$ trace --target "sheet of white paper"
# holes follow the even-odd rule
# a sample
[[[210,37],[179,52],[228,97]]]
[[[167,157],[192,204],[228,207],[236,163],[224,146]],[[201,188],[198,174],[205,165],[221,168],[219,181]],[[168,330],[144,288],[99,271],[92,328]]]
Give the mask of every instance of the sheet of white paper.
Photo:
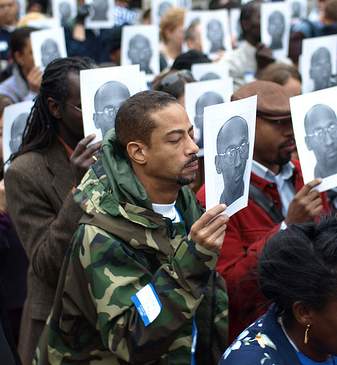
[[[261,41],[273,50],[273,56],[277,59],[284,58],[288,56],[289,39],[290,31],[290,13],[289,4],[283,0],[279,2],[263,3],[261,5]]]
[[[291,112],[296,143],[303,175],[304,183],[308,183],[317,177],[323,178],[322,182],[317,189],[323,191],[333,188],[337,186],[337,87],[333,87],[328,89],[318,91],[290,98]]]
[[[207,210],[220,203],[228,205],[225,212],[229,216],[246,207],[248,203],[249,187],[255,137],[256,111],[257,95],[247,98],[232,102],[206,107],[204,114],[204,146],[206,205]]]
[[[114,15],[113,11],[115,4],[114,0],[85,0],[85,4],[88,4],[90,7],[90,12],[89,16],[85,20],[85,27],[89,29],[107,29],[111,28],[114,24]]]
[[[151,0],[151,18],[152,24],[157,25],[159,25],[161,17],[170,9],[179,5],[179,0]]]
[[[203,52],[210,55],[215,55],[219,52],[226,50],[227,51],[232,49],[230,28],[229,23],[229,18],[228,11],[225,9],[220,10],[204,11],[201,18],[201,35]]]
[[[4,110],[3,119],[3,161],[6,162],[12,153],[16,152],[21,144],[22,140],[23,133],[25,128],[28,116],[34,103],[33,101],[26,101],[7,106]],[[10,164],[5,164],[5,168],[6,170]]]
[[[337,35],[331,35],[333,36],[328,36],[306,39],[302,40],[302,53],[301,57],[300,70],[302,77],[302,89],[303,93],[319,90],[333,86],[336,84],[336,76],[332,77],[336,74],[337,40]]]
[[[140,64],[140,71],[145,71],[146,75],[152,75],[152,77],[160,73],[159,48],[159,30],[157,26],[153,25],[137,25],[133,26],[124,26],[122,30],[121,64],[124,65]]]
[[[290,10],[291,18],[292,19],[306,19],[308,14],[307,15],[308,4],[306,0],[288,0]]]
[[[205,81],[189,83],[185,83],[185,108],[191,122],[194,126],[194,133],[195,139],[200,149],[198,155],[203,156],[203,126],[204,108],[211,105],[229,102],[232,94],[233,86],[228,83],[224,80],[211,80],[209,81]]]
[[[77,15],[77,4],[76,0],[52,0],[52,8],[53,16],[58,19],[59,19],[62,26],[65,26],[72,19]]]
[[[31,41],[34,60],[35,65],[41,67],[43,70],[53,59],[61,57],[67,57],[67,53],[66,49],[65,40],[64,29],[61,27],[58,28],[48,29],[32,32],[30,36],[31,37]]]
[[[237,8],[232,8],[234,9],[230,9],[230,30],[232,38],[233,41],[237,43],[239,42],[239,40],[242,30],[241,31],[240,18],[241,10]]]
[[[121,104],[129,97],[143,90],[144,85],[142,79],[139,69],[139,65],[131,65],[127,66],[111,67],[86,70],[80,71],[81,102],[85,137],[93,132],[97,135],[94,142],[102,140],[102,136],[108,130],[114,127],[115,119],[116,115]]]
[[[225,63],[199,63],[197,64],[193,64],[191,70],[194,78],[198,81],[206,81],[210,80],[221,79],[227,81],[231,86],[233,83],[232,77],[230,79],[228,67]],[[227,90],[232,90],[229,85]]]

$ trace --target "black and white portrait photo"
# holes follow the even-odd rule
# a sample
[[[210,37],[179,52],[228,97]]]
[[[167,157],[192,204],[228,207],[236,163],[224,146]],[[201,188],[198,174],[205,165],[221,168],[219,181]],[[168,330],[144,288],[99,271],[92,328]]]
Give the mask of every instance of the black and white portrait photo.
[[[273,57],[278,58],[286,57],[288,54],[289,39],[290,29],[290,8],[288,2],[272,2],[261,4],[261,41],[273,50]]]
[[[209,106],[226,102],[230,100],[231,91],[226,86],[226,80],[217,79],[215,80],[205,81],[189,83],[185,84],[185,108],[189,117],[189,118],[194,125],[194,134],[196,142],[200,149],[199,154],[203,155],[204,139],[203,131],[204,117],[204,109]]]
[[[95,123],[96,128],[101,130],[103,137],[109,129],[114,128],[115,124],[115,119],[119,108],[124,101],[130,97],[130,92],[126,85],[118,81],[108,81],[98,88],[94,96],[94,107],[95,111],[93,115],[94,125]]]
[[[231,38],[230,31],[228,10],[223,9],[219,10],[206,11],[202,12],[200,18],[200,27],[202,46],[203,52],[209,55],[214,55],[221,51],[228,50],[232,50],[231,42]]]
[[[27,122],[28,117],[31,109],[33,105],[33,101],[27,101],[19,103],[13,104],[5,107],[3,115],[3,151],[4,161],[8,160],[11,154],[17,152],[22,142],[23,135]],[[8,168],[8,162],[5,167]]]
[[[226,81],[227,86],[227,90],[232,93],[233,87],[233,79],[229,75],[228,65],[221,63],[211,62],[213,63],[203,63],[193,64],[191,70],[194,78],[198,81],[203,81],[221,79]]]
[[[76,16],[77,10],[77,5],[76,1],[72,0],[52,0],[52,6],[53,16],[56,18],[60,19],[61,26],[65,26],[68,25],[71,20]]]
[[[280,11],[276,10],[269,15],[268,20],[268,32],[270,36],[271,40],[269,46],[272,50],[276,50],[284,48],[283,47],[283,39],[285,28],[285,20],[284,16]]]
[[[85,0],[85,3],[89,5],[89,16],[85,20],[85,27],[91,29],[96,29],[109,28],[113,26],[114,22],[113,14],[114,0]]]
[[[154,75],[159,73],[159,37],[158,35],[159,31],[157,26],[151,25],[139,25],[135,26],[124,26],[122,32],[122,45],[121,64],[124,65],[140,64],[140,70],[145,72],[148,75]]]
[[[220,20],[216,19],[210,19],[207,24],[207,37],[210,43],[210,47],[209,52],[212,53],[216,53],[216,52],[225,50],[224,41],[224,31],[223,26]]]
[[[174,7],[180,6],[179,5],[179,0],[151,0],[151,23],[155,25],[159,25],[161,18],[165,15],[167,11]]]
[[[329,106],[325,104],[316,104],[308,110],[304,118],[305,138],[306,146],[309,151],[313,151],[317,161],[314,170],[314,178],[323,178],[337,173],[337,121],[336,112]]]
[[[229,102],[207,107],[204,109],[204,160],[205,164],[206,208],[208,209],[220,203],[227,205],[226,214],[230,215],[247,206],[248,200],[249,185],[255,136],[256,108],[257,96],[255,96],[232,102]]]
[[[32,48],[34,60],[35,65],[44,68],[53,60],[60,57],[66,57],[67,53],[65,43],[64,29],[60,27],[58,28],[49,29],[38,31],[32,32],[30,36],[31,38]]]
[[[336,76],[336,66],[337,44],[337,38],[336,34],[331,36],[317,37],[316,38],[304,39],[302,43],[302,54],[299,65],[302,77],[302,92],[308,92],[320,90],[335,86],[337,81]]]
[[[61,56],[59,48],[57,42],[50,38],[46,38],[41,45],[41,58],[42,66],[45,67],[52,61],[57,58]]]
[[[10,130],[10,139],[9,144],[11,153],[13,153],[17,152],[22,142],[22,138],[23,134],[26,124],[29,113],[25,112],[24,112],[20,114],[14,119],[14,120]]]
[[[295,19],[294,20],[307,17],[307,7],[308,5],[306,0],[290,0],[291,15],[291,19]]]
[[[118,66],[84,70],[80,72],[80,83],[81,97],[82,113],[84,132],[85,136],[95,133],[96,137],[95,141],[101,141],[108,130],[114,128],[115,124],[116,115],[122,103],[134,94],[143,90],[144,86],[144,79],[139,69],[139,65],[129,65],[127,66]]]
[[[220,197],[219,203],[225,204],[228,206],[241,197],[244,192],[244,174],[248,157],[249,149],[249,143],[248,126],[246,120],[239,116],[234,116],[227,120],[219,131],[217,136],[216,143],[217,153],[215,157],[215,167],[218,174],[222,175],[223,181],[224,189]]]
[[[336,100],[337,86],[331,88],[313,92],[290,98],[291,111],[297,148],[303,174],[304,182],[307,183],[315,178],[323,178],[322,182],[318,187],[319,191],[324,191],[333,188],[337,186],[337,98]]]

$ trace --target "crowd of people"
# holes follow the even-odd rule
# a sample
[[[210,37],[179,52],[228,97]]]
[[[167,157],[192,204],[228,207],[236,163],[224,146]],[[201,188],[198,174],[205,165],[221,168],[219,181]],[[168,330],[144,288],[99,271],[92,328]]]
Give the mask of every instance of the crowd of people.
[[[132,364],[297,365],[337,365],[337,247],[336,190],[320,193],[316,189],[326,175],[323,171],[337,171],[317,153],[320,144],[328,143],[336,134],[333,110],[312,108],[305,119],[306,135],[313,135],[317,114],[326,116],[330,123],[313,149],[317,157],[314,180],[305,185],[297,155],[289,99],[302,93],[302,76],[298,67],[303,38],[337,34],[337,0],[323,0],[311,4],[310,16],[292,21],[288,57],[282,62],[274,57],[272,49],[261,42],[261,0],[252,0],[244,4],[234,1],[213,0],[203,6],[212,9],[240,9],[240,36],[232,39],[233,50],[217,48],[212,56],[203,53],[200,22],[197,18],[184,30],[187,9],[172,6],[160,19],[160,73],[147,85],[148,89],[130,96],[128,89],[122,96],[98,90],[95,96],[94,124],[101,129],[105,111],[101,99],[123,99],[114,110],[115,128],[105,125],[102,141],[97,142],[95,134],[85,135],[82,114],[80,76],[81,70],[120,65],[122,29],[126,25],[151,23],[151,9],[142,11],[126,0],[117,0],[114,7],[115,25],[110,29],[93,30],[85,28],[85,19],[90,13],[90,6],[80,3],[75,18],[62,19],[68,56],[54,59],[42,70],[34,64],[30,35],[36,30],[28,22],[49,18],[52,4],[43,0],[28,0],[26,15],[19,16],[19,3],[14,0],[0,0],[0,365]],[[190,120],[185,109],[185,85],[197,81],[190,70],[197,63],[215,63],[226,69],[235,83],[231,102],[257,95],[256,127],[248,206],[230,217],[226,213],[227,196],[242,195],[243,186],[225,186],[219,204],[206,211],[204,160],[198,151],[204,146],[195,139],[195,129],[202,125],[204,107],[224,102],[215,96],[213,101],[198,100],[195,121]],[[219,133],[216,148],[217,173],[226,181],[246,167],[248,128],[242,118],[234,117]],[[3,156],[3,116],[6,106],[29,100],[33,103],[21,138],[7,162]],[[231,123],[241,130],[240,141],[231,135]],[[316,89],[334,86],[336,75],[329,75],[329,81]],[[230,162],[224,160],[225,152],[234,146]],[[142,50],[131,42],[129,46],[135,55]],[[325,63],[323,54],[314,54],[315,61]],[[216,22],[207,31],[219,35]],[[207,80],[215,78],[210,71]]]

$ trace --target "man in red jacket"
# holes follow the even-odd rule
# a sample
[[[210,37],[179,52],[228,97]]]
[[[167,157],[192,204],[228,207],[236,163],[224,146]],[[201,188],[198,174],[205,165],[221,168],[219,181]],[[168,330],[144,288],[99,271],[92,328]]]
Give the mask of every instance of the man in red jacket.
[[[325,199],[313,188],[321,182],[317,179],[304,186],[300,165],[298,161],[290,161],[292,152],[296,149],[290,112],[289,99],[281,85],[265,81],[256,81],[242,87],[232,96],[232,100],[237,100],[258,94],[255,144],[248,206],[231,217],[227,228],[227,232],[217,265],[217,269],[225,279],[228,285],[229,303],[229,323],[230,339],[232,340],[248,325],[257,319],[266,309],[266,300],[260,292],[256,278],[256,272],[258,256],[269,237],[275,233],[293,223],[300,223],[313,220],[317,216],[327,207]],[[200,202],[205,205],[205,190],[203,186],[197,195]]]

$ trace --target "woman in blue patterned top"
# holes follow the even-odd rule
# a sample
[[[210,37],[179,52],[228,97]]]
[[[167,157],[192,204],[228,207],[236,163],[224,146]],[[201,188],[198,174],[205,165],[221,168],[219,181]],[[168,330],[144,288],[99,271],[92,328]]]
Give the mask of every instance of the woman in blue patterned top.
[[[259,265],[259,276],[261,289],[264,294],[272,303],[267,313],[245,330],[226,351],[218,365],[337,365],[337,217],[323,218],[319,224],[312,223],[293,225],[271,238],[261,254]]]

